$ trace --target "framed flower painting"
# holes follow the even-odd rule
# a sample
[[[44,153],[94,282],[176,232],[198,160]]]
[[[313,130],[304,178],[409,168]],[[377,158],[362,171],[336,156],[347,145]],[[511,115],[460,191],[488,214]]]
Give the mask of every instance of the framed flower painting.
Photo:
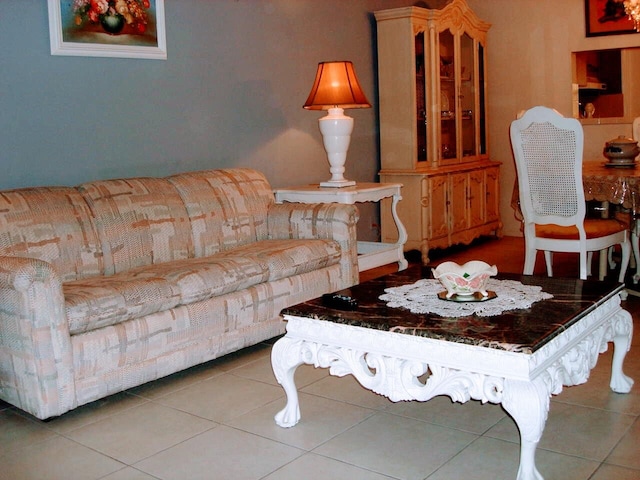
[[[167,59],[164,11],[164,0],[48,0],[49,27],[50,31],[51,55],[57,55],[161,59]]]

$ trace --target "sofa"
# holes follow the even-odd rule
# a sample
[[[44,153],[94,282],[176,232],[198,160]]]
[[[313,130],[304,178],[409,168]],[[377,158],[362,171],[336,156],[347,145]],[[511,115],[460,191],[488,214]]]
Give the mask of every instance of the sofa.
[[[353,205],[276,203],[269,183],[262,174],[247,167],[182,173],[163,178],[147,177],[93,181],[75,187],[55,186],[0,191],[0,398],[42,420],[57,416],[84,404],[179,371],[282,334],[285,326],[279,312],[284,308],[328,292],[346,288],[358,282],[356,235],[357,209]]]

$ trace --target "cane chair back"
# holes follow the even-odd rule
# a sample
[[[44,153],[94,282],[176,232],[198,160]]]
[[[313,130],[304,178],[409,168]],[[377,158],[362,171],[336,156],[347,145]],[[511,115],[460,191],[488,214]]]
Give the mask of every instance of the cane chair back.
[[[582,126],[578,120],[564,117],[554,110],[546,107],[538,106],[527,111],[510,125],[510,137],[517,169],[520,205],[523,217],[525,244],[525,257],[524,274],[533,274],[537,251],[544,251],[548,276],[552,276],[552,252],[573,252],[579,254],[579,277],[586,280],[588,273],[588,252],[605,250],[614,245],[621,244],[622,258],[619,281],[623,282],[629,260],[630,249],[628,225],[616,219],[585,219],[586,206],[582,180],[583,133]]]

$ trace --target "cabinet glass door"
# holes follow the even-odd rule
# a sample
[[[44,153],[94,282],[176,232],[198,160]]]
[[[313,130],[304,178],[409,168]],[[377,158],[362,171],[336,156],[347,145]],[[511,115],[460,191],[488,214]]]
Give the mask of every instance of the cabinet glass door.
[[[441,135],[440,156],[440,160],[455,159],[457,156],[457,139],[456,116],[456,61],[454,36],[448,28],[439,34],[440,74],[440,117],[441,121],[440,130]]]
[[[486,140],[487,136],[486,129],[486,108],[485,85],[484,49],[482,45],[478,43],[478,110],[476,113],[476,124],[479,131],[479,154],[483,155],[487,155],[487,144]]]
[[[472,161],[487,153],[485,107],[485,81],[484,50],[481,44],[467,33],[454,34],[447,29],[439,34],[440,76],[440,131],[441,141],[439,158],[442,164]]]
[[[458,94],[460,120],[462,157],[474,156],[477,154],[476,147],[476,128],[475,115],[477,115],[476,107],[476,103],[474,69],[474,41],[468,34],[464,33],[460,36],[460,75],[459,96]]]
[[[415,42],[415,53],[416,103],[416,123],[417,145],[417,162],[426,162],[427,158],[427,119],[426,88],[426,78],[425,73],[426,67],[424,37],[424,32],[421,32],[416,35]]]

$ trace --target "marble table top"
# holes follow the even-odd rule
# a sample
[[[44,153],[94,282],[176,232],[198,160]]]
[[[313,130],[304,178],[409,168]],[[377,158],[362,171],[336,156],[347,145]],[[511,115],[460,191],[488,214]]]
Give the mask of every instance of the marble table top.
[[[536,302],[528,309],[506,311],[499,315],[487,317],[472,315],[454,318],[447,318],[432,314],[415,314],[404,308],[391,308],[378,298],[388,288],[414,283],[423,278],[432,278],[431,268],[415,265],[406,270],[371,280],[337,292],[357,299],[358,307],[352,311],[334,309],[324,306],[321,297],[282,310],[283,315],[313,318],[343,324],[426,337],[454,342],[527,353],[532,353],[608,299],[623,289],[622,283],[600,281],[513,274],[499,274],[496,278],[516,280],[525,285],[538,285],[546,292],[552,294],[553,298]]]

